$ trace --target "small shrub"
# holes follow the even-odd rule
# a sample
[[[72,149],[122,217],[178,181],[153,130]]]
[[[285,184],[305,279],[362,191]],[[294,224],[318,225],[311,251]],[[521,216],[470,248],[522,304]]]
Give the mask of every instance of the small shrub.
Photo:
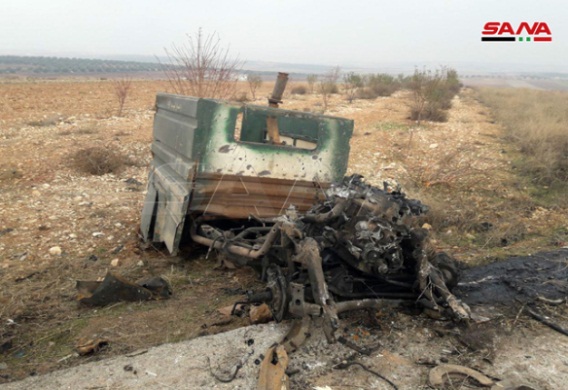
[[[331,84],[333,85],[329,85],[329,89],[328,89],[330,94],[338,94],[339,92],[339,88],[337,84]]]
[[[291,94],[296,95],[304,95],[307,93],[307,89],[306,86],[302,85],[296,85],[298,86],[294,86],[291,90]]]
[[[372,89],[364,87],[366,88],[361,88],[356,91],[356,98],[359,99],[368,99],[366,100],[374,99],[378,96],[376,94]]]
[[[234,96],[232,100],[243,103],[250,101],[249,97],[248,99],[248,94],[245,92],[240,92]]]
[[[83,135],[94,134],[98,132],[98,127],[96,123],[92,122],[87,122],[79,127],[74,133]]]
[[[328,73],[320,79],[318,87],[320,93],[322,98],[323,108],[323,113],[327,110],[329,102],[330,95],[335,94],[339,92],[337,85],[341,72],[340,67],[336,67],[331,69]]]
[[[399,81],[389,74],[380,73],[378,74],[368,76],[366,82],[366,87],[370,89],[376,96],[383,96],[381,97],[391,96],[392,94],[400,89],[401,85]]]
[[[314,87],[316,83],[318,80],[318,76],[314,74],[311,74],[307,76],[307,82],[309,86],[310,90],[310,94],[313,94],[314,92]]]
[[[351,72],[347,74],[343,77],[344,82],[343,86],[346,93],[348,102],[351,104],[357,95],[357,91],[364,86],[364,79],[361,75]]]
[[[447,111],[440,106],[436,106],[435,104],[426,104],[423,108],[420,104],[416,104],[411,106],[410,119],[418,121],[423,120],[427,120],[435,122],[446,122],[448,118]]]
[[[72,157],[75,168],[81,172],[93,175],[102,175],[110,173],[114,173],[118,171],[126,165],[133,165],[133,162],[127,157],[108,148],[96,146],[79,150]]]
[[[27,125],[35,127],[45,127],[54,126],[64,119],[64,118],[59,115],[51,115],[39,120],[31,121],[27,122]]]
[[[412,92],[412,101],[410,105],[410,119],[415,120],[419,123],[423,120],[442,122],[447,120],[447,111],[451,106],[451,102],[453,98],[459,91],[461,86],[455,70],[446,68],[442,68],[434,72],[425,70],[420,71],[416,70],[408,83],[408,87]]]

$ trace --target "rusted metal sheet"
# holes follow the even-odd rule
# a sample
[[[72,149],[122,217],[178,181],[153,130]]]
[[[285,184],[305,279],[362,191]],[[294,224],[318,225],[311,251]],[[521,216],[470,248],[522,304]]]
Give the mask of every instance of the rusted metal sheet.
[[[190,212],[197,212],[207,215],[215,215],[238,219],[245,219],[251,215],[261,218],[278,216],[284,214],[289,207],[293,205],[298,211],[305,212],[315,203],[323,199],[325,189],[330,185],[323,182],[322,187],[309,181],[276,179],[264,177],[225,175],[204,175],[197,175],[190,207]]]
[[[288,79],[288,74],[280,72],[278,75],[271,97],[268,98],[269,106],[274,108],[278,108],[279,104],[283,101],[281,101]],[[267,119],[267,128],[268,136],[269,140],[275,143],[280,143],[281,141],[278,125],[278,121],[276,117],[270,116]]]

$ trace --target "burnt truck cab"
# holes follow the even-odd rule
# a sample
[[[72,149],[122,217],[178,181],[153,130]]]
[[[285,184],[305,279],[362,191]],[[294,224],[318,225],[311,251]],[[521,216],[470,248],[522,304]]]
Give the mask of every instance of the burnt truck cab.
[[[171,254],[176,254],[185,242],[194,242],[216,251],[220,264],[247,265],[257,269],[266,286],[264,291],[246,297],[250,303],[267,303],[276,322],[288,315],[308,321],[311,316],[323,317],[324,334],[329,342],[334,342],[339,312],[384,306],[384,299],[409,299],[429,309],[461,319],[469,318],[470,310],[451,294],[450,288],[457,283],[459,273],[453,259],[446,254],[428,250],[427,231],[418,226],[418,217],[428,209],[418,201],[409,199],[399,190],[381,189],[368,185],[359,174],[345,177],[349,154],[349,143],[353,130],[353,120],[266,107],[232,104],[224,101],[160,94],[157,101],[148,189],[142,213],[141,232],[146,242],[163,243]]]
[[[283,215],[291,208],[304,213],[325,196],[324,191],[331,183],[341,181],[345,174],[349,155],[349,143],[353,130],[353,121],[347,119],[268,107],[232,104],[225,101],[158,93],[151,148],[153,159],[150,168],[147,192],[141,217],[141,234],[146,242],[163,243],[171,254],[176,254],[183,243],[189,239],[189,226],[195,218],[241,220],[271,218]],[[269,119],[277,121],[281,143],[271,143],[267,134],[267,123]]]

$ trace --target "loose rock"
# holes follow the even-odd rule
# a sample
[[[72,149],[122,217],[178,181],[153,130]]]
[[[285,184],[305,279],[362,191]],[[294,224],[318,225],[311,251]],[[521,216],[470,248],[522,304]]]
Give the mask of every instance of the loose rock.
[[[61,247],[57,246],[56,246],[49,248],[49,254],[56,256],[58,256],[62,254],[62,250]]]

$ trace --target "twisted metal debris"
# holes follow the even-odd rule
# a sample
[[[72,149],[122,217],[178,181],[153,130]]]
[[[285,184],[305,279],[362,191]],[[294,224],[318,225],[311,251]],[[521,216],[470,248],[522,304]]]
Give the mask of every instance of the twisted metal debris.
[[[249,265],[258,269],[267,285],[266,290],[247,296],[250,303],[265,302],[270,306],[274,319],[280,321],[286,317],[304,318],[317,316],[324,318],[324,331],[329,342],[335,342],[335,331],[338,326],[338,314],[346,311],[380,307],[386,299],[411,299],[424,307],[458,319],[470,318],[469,309],[449,291],[457,284],[458,272],[454,259],[444,253],[434,253],[427,250],[427,231],[417,226],[416,218],[429,210],[421,202],[407,198],[399,189],[390,191],[367,185],[361,176],[353,175],[326,190],[326,199],[316,204],[305,214],[299,214],[292,206],[284,216],[266,219],[252,218],[242,226],[227,228],[227,221],[195,219],[190,236],[195,241],[219,250],[219,255],[239,265]],[[287,348],[289,352],[297,347],[297,342]]]

